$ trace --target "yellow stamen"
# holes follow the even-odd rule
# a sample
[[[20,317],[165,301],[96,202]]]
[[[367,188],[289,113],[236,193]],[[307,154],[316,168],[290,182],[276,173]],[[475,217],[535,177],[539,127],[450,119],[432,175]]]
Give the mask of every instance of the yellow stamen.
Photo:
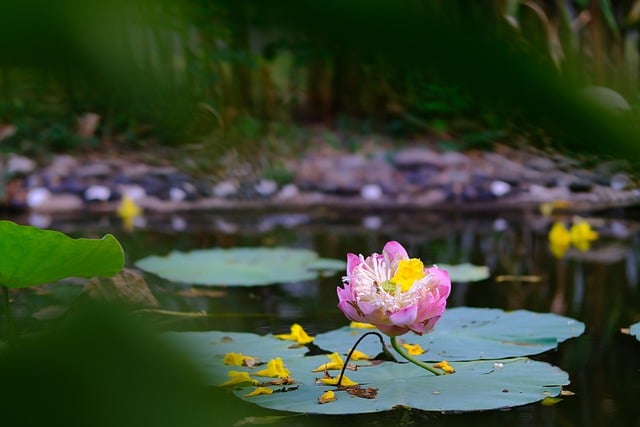
[[[407,351],[409,355],[420,355],[424,353],[425,352],[419,344],[415,344],[403,343],[402,345]]]
[[[279,357],[278,357],[269,361],[266,368],[255,373],[254,375],[266,377],[272,377],[285,378],[290,376],[290,371],[284,367],[283,360]]]
[[[394,275],[389,282],[400,286],[402,291],[405,292],[411,288],[415,282],[425,278],[424,265],[418,258],[412,258],[399,261],[398,267]]]
[[[269,395],[273,393],[273,389],[266,387],[258,387],[249,393],[244,395],[244,397],[249,397],[261,395]]]
[[[301,325],[296,323],[291,326],[290,330],[290,334],[275,334],[274,337],[279,339],[286,340],[291,340],[303,345],[311,342],[315,339],[308,335],[304,330]]]

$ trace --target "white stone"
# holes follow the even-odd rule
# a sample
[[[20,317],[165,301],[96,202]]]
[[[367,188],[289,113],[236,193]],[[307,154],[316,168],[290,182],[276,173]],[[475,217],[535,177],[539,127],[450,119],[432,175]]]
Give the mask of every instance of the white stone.
[[[497,197],[501,197],[507,194],[511,191],[511,185],[506,182],[498,180],[496,180],[491,182],[490,186],[490,190],[493,195]]]
[[[216,197],[224,198],[236,194],[238,190],[238,186],[236,182],[230,181],[221,181],[214,186],[212,190],[212,194]]]
[[[284,185],[278,193],[276,197],[279,199],[285,200],[294,198],[299,195],[299,191],[298,187],[294,184],[293,183],[289,183],[289,184]]]
[[[169,191],[169,199],[174,202],[180,202],[185,200],[187,196],[187,193],[182,189],[178,187],[171,187]]]
[[[84,195],[84,199],[88,201],[106,201],[110,198],[112,193],[110,188],[106,186],[102,185],[91,185],[85,190]]]
[[[26,199],[26,203],[29,208],[36,208],[43,205],[51,196],[51,192],[47,189],[43,187],[38,187],[31,189],[27,192]]]
[[[379,185],[375,184],[368,184],[361,187],[360,195],[363,199],[368,200],[379,200],[383,195],[383,190]]]
[[[269,196],[273,194],[277,191],[278,186],[276,182],[272,180],[262,179],[257,183],[254,187],[257,193],[263,196]]]

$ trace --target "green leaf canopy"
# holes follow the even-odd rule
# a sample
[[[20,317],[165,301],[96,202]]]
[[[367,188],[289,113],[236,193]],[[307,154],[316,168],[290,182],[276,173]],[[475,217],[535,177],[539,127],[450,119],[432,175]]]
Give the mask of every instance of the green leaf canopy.
[[[363,388],[377,388],[377,395],[370,399],[353,396],[344,390],[337,391],[335,387],[317,383],[324,373],[311,371],[330,361],[325,355],[305,356],[308,350],[305,346],[292,346],[290,341],[247,333],[219,332],[182,332],[165,334],[168,340],[186,352],[199,365],[210,384],[219,386],[229,379],[228,372],[232,370],[246,372],[261,383],[272,379],[254,376],[263,366],[224,366],[224,355],[233,352],[256,358],[264,362],[280,356],[296,382],[290,386],[267,385],[275,391],[270,395],[245,396],[255,388],[248,386],[233,391],[238,397],[267,408],[302,413],[335,414],[351,414],[390,410],[400,405],[428,411],[472,411],[509,408],[534,402],[559,395],[563,385],[569,384],[568,375],[560,369],[549,364],[514,355],[539,353],[570,337],[579,335],[583,329],[581,322],[551,314],[539,314],[523,311],[507,313],[500,310],[457,308],[448,310],[436,329],[450,334],[445,342],[438,342],[438,348],[457,353],[457,357],[447,359],[456,372],[451,375],[435,376],[409,363],[357,361],[357,370],[347,370],[345,374]],[[362,329],[343,328],[315,336],[314,344],[330,352],[339,352],[344,360],[348,351],[363,333]],[[429,342],[423,340],[434,332],[421,337],[410,335],[403,336],[408,343],[422,342],[427,352],[418,358],[422,360],[432,360],[431,355],[442,351],[427,347]],[[372,357],[382,350],[376,337],[367,337],[358,348]],[[327,390],[335,390],[336,400],[325,404],[318,404],[318,398]],[[499,355],[501,359],[472,360],[479,355],[495,357]],[[523,345],[503,344],[505,338]],[[332,376],[338,376],[340,371],[329,371]],[[468,329],[464,335],[459,329]],[[569,327],[559,326],[569,323]]]
[[[319,272],[328,271],[334,272],[346,269],[346,262],[332,259],[320,258],[313,250],[278,247],[242,247],[229,249],[216,248],[186,252],[172,252],[166,256],[149,256],[134,263],[138,268],[172,281],[201,285],[254,286],[316,279]]]
[[[62,233],[51,230],[43,230],[35,227],[19,225],[9,221],[0,221],[0,284],[12,288],[20,288],[52,282],[68,277],[81,277],[112,276],[124,267],[124,252],[116,238],[109,234],[100,239],[72,238]]]

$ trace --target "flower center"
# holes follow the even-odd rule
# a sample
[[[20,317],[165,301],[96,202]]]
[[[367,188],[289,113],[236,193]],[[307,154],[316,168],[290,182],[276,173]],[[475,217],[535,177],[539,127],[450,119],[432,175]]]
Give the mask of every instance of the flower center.
[[[425,277],[424,266],[420,259],[415,258],[401,260],[398,264],[397,270],[389,282],[394,285],[400,285],[401,291],[404,292],[408,291],[412,287],[414,283],[424,278]],[[385,291],[389,292],[389,290],[383,285]],[[393,287],[395,291],[395,286],[393,286]]]

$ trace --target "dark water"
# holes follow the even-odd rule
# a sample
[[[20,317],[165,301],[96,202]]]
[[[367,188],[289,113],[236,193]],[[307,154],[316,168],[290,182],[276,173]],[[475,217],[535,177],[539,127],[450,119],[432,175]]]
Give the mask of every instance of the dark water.
[[[56,219],[49,226],[76,236],[97,237],[106,232],[113,232],[123,244],[130,264],[150,254],[165,254],[172,250],[261,245],[312,248],[322,256],[343,259],[347,252],[367,254],[380,251],[385,242],[392,239],[400,241],[412,256],[419,257],[427,264],[468,262],[489,266],[492,277],[479,283],[454,284],[448,306],[496,307],[507,310],[520,309],[556,313],[575,318],[587,324],[585,334],[560,345],[559,349],[533,358],[553,363],[569,373],[572,384],[565,388],[575,393],[554,406],[530,405],[510,410],[465,414],[441,414],[402,410],[367,415],[306,417],[289,421],[297,425],[335,423],[339,425],[421,425],[448,426],[485,425],[534,426],[640,426],[640,342],[619,331],[640,320],[640,224],[637,212],[614,212],[588,219],[601,235],[588,252],[572,250],[562,259],[555,259],[548,247],[547,234],[552,221],[572,219],[568,217],[543,218],[532,213],[474,215],[422,213],[385,213],[379,214],[319,212],[287,214],[195,214],[148,218],[145,226],[131,233],[125,232],[115,218]],[[178,330],[208,330],[251,331],[259,333],[286,332],[293,322],[299,322],[312,334],[343,326],[348,322],[336,307],[336,287],[341,283],[339,275],[314,281],[252,288],[201,288],[189,293],[191,286],[173,284],[148,275],[152,289],[164,308],[186,312],[206,311],[212,317],[192,319],[164,318],[163,328]],[[14,307],[24,329],[34,327],[33,313],[53,303],[66,304],[77,294],[75,286],[59,286],[53,295],[32,290],[23,290],[14,294]],[[25,224],[28,218],[17,218]]]

